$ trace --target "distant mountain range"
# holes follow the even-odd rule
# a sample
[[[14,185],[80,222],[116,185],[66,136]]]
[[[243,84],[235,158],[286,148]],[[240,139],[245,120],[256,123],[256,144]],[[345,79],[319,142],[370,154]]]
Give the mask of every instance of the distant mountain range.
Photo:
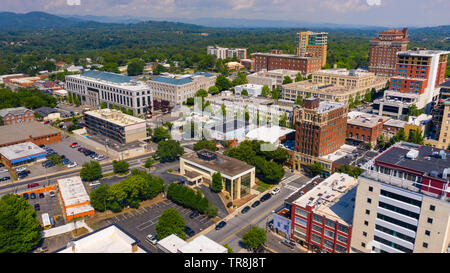
[[[151,18],[123,16],[117,17],[86,15],[82,16],[72,15],[54,15],[42,12],[32,12],[24,14],[20,14],[9,12],[0,12],[0,29],[34,29],[45,28],[109,26],[111,24],[130,25],[128,24],[147,25],[151,24],[165,26],[169,25],[179,28],[197,29],[208,28],[300,28],[323,29],[348,29],[371,30],[377,31],[390,28],[389,27],[362,25],[354,25],[327,23],[316,23],[300,21],[286,20],[245,19],[217,18]],[[413,31],[418,30],[437,31],[443,34],[450,33],[450,25],[446,26],[428,27],[418,28],[420,27],[408,27]]]

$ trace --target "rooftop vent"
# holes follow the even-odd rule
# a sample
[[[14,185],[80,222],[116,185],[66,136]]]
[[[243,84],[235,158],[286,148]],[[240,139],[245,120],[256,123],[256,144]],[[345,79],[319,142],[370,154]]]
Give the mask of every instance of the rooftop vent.
[[[410,150],[406,155],[406,157],[412,160],[418,159],[417,158],[419,154],[419,151],[417,150]]]
[[[214,153],[206,150],[202,150],[198,152],[197,151],[197,156],[201,159],[208,161],[211,161],[217,159],[217,154]]]
[[[444,150],[441,150],[439,153],[439,157],[442,159],[446,159],[447,154],[446,153]]]

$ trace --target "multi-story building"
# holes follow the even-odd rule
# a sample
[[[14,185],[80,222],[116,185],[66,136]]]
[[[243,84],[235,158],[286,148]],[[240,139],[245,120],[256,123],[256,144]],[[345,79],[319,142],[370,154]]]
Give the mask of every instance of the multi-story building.
[[[154,99],[168,101],[175,104],[181,104],[191,97],[194,97],[195,93],[200,89],[208,90],[208,88],[215,85],[216,76],[208,73],[201,72],[197,72],[193,74],[183,75],[175,75],[159,76],[152,79],[147,82],[149,87],[152,92]]]
[[[275,88],[282,86],[284,78],[284,77],[288,76],[289,77],[294,81],[299,71],[291,70],[279,69],[275,69],[277,70],[269,70],[271,71],[264,70],[257,72],[247,76],[248,83],[253,84],[263,85],[267,85],[271,91]]]
[[[428,136],[430,131],[432,127],[432,116],[430,115],[425,114],[421,114],[418,116],[409,116],[407,121],[404,126],[404,131],[406,136],[409,137],[413,135],[415,131],[420,131],[421,135],[424,136]]]
[[[385,88],[388,79],[385,77],[377,76],[373,73],[366,70],[358,69],[348,70],[344,68],[337,69],[330,69],[320,70],[312,73],[312,83],[317,84],[321,84],[332,85],[338,87],[356,88],[360,90],[365,89],[364,93],[369,89],[375,88],[378,92],[379,89]]]
[[[434,134],[429,138],[425,139],[425,144],[428,144],[434,147],[450,150],[450,92],[450,80],[449,80],[440,85],[440,92],[439,99],[435,103],[432,110],[431,115],[432,113],[433,132]]]
[[[16,108],[9,108],[0,110],[0,116],[3,120],[4,125],[9,125],[23,123],[29,122],[35,120],[34,113],[33,111],[24,107],[18,107]]]
[[[301,32],[297,33],[297,46],[296,51],[298,56],[303,56],[303,57],[307,56],[312,57],[321,57],[322,60],[321,65],[322,66],[326,65],[327,49],[327,37],[328,33],[324,32],[319,32],[321,33],[308,31],[306,32]]]
[[[153,99],[150,89],[144,82],[133,80],[128,76],[112,73],[92,70],[79,75],[71,75],[66,77],[66,89],[69,93],[69,96],[77,96],[80,100],[81,104],[90,106],[97,109],[103,101],[107,107],[115,106],[130,110],[136,115],[145,114],[149,106],[151,107]]]
[[[237,95],[241,95],[244,90],[246,90],[248,95],[249,96],[256,97],[261,96],[263,85],[251,84],[245,84],[243,85],[238,85],[234,87],[235,89],[235,94]]]
[[[389,139],[399,132],[402,128],[403,130],[406,123],[406,121],[395,119],[390,119],[384,123],[383,126],[383,134],[385,139]]]
[[[426,107],[426,111],[428,114],[431,109],[431,102],[437,99],[439,92],[439,85],[445,81],[445,73],[449,51],[428,50],[415,48],[415,49],[397,53],[397,60],[395,72],[395,75],[391,77],[390,82],[389,90],[403,93],[414,94],[419,97],[417,107],[422,108]]]
[[[391,147],[373,160],[373,164],[359,177],[355,203],[351,244],[352,250],[359,252],[416,253],[427,252],[434,253],[447,252],[450,244],[450,194],[449,189],[450,175],[450,155],[449,151],[404,142],[400,142]]]
[[[293,55],[289,54],[271,53],[254,53],[255,61],[255,71],[258,72],[262,70],[273,70],[280,69],[293,70],[300,71],[304,75],[320,70],[322,66],[322,57],[310,57]]]
[[[374,100],[372,107],[373,109],[373,113],[380,115],[384,115],[392,117],[398,119],[402,119],[409,114],[409,107],[413,105],[418,105],[419,101],[419,96],[415,94],[411,94],[398,92],[394,91],[385,91],[383,97],[378,99]]]
[[[345,253],[349,253],[351,240],[354,200],[356,192],[357,179],[341,173],[335,173],[321,182],[316,180],[307,184],[285,200],[285,203],[282,209],[274,213],[274,228],[281,229],[292,240],[314,252]]]
[[[304,169],[305,165],[312,164],[317,162],[323,165],[325,169],[331,170],[331,164],[323,164],[321,157],[336,151],[345,143],[347,118],[348,107],[344,104],[335,102],[321,101],[317,98],[307,98],[303,100],[303,107],[295,107],[293,121],[296,127],[295,142],[295,151],[291,161],[292,168],[299,171]]]
[[[391,118],[387,117],[381,116],[360,112],[353,111],[348,113],[347,128],[346,134],[348,139],[359,141],[372,144],[373,146],[376,144],[378,137],[382,135],[383,131],[383,124]]]
[[[378,75],[392,76],[396,75],[396,70],[397,52],[406,51],[409,42],[407,39],[407,33],[408,29],[404,28],[402,31],[393,29],[381,32],[377,38],[373,38],[370,42],[369,63],[368,70]]]
[[[215,46],[208,46],[207,49],[207,54],[210,55],[216,55],[217,59],[223,59],[236,57],[239,60],[248,58],[247,57],[247,49],[243,48],[223,48]]]
[[[280,98],[286,100],[295,101],[299,95],[303,98],[310,96],[319,98],[323,100],[347,104],[351,97],[353,101],[359,94],[360,99],[363,100],[365,93],[374,88],[378,90],[385,88],[386,83],[386,79],[380,79],[371,84],[364,86],[365,85],[351,87],[335,85],[330,83],[327,84],[323,83],[315,83],[311,80],[307,80],[283,85],[281,88]],[[319,76],[315,79],[319,81]]]
[[[209,151],[205,149],[199,151],[183,155],[180,158],[180,174],[186,177],[188,181],[194,184],[202,183],[203,181],[209,184],[212,184],[212,177],[214,173],[220,172],[223,180],[224,190],[226,192],[230,195],[231,200],[235,200],[240,199],[250,194],[252,188],[255,184],[255,167],[251,166],[244,162],[224,155],[220,153]]]
[[[118,142],[123,144],[137,141],[146,137],[147,136],[146,127],[146,121],[129,115],[123,114],[121,111],[109,109],[102,109],[98,110],[90,111],[83,113],[87,131],[92,131],[105,136]]]

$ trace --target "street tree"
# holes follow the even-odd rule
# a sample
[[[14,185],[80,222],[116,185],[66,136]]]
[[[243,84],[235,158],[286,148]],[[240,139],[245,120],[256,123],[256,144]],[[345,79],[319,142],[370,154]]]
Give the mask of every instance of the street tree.
[[[248,231],[243,234],[242,238],[242,242],[243,242],[250,248],[254,250],[265,243],[267,239],[266,231],[263,229],[256,226],[252,226]]]
[[[186,235],[184,231],[185,221],[178,211],[172,208],[169,208],[161,214],[156,225],[156,233],[158,240],[164,239],[166,237],[172,234],[174,234],[183,240],[186,239]]]
[[[112,163],[113,163],[113,169],[114,173],[121,174],[126,173],[129,169],[129,163],[126,161],[125,160],[119,161],[114,160]]]
[[[102,177],[102,169],[100,164],[96,161],[91,161],[83,164],[80,173],[80,177],[85,181],[91,181],[96,180]]]
[[[217,172],[212,175],[212,183],[211,187],[213,191],[218,192],[222,191],[223,188],[222,177],[220,172]]]
[[[170,162],[174,161],[178,159],[180,155],[184,154],[184,149],[180,144],[178,141],[172,140],[168,140],[166,141],[161,141],[158,143],[158,147],[156,153],[160,158],[161,163],[162,162]]]

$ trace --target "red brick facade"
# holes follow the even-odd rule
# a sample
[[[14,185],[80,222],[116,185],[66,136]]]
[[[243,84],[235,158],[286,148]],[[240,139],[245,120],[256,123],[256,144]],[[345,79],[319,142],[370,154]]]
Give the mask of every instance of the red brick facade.
[[[32,110],[28,110],[24,113],[19,115],[15,115],[11,113],[8,114],[4,117],[3,118],[4,125],[10,125],[27,122],[33,121],[35,120],[34,113]]]
[[[321,57],[301,57],[293,55],[283,54],[277,54],[255,53],[255,71],[257,72],[266,69],[267,71],[271,70],[280,69],[295,70],[300,71],[304,74],[308,74],[320,70],[322,65],[322,61]]]

